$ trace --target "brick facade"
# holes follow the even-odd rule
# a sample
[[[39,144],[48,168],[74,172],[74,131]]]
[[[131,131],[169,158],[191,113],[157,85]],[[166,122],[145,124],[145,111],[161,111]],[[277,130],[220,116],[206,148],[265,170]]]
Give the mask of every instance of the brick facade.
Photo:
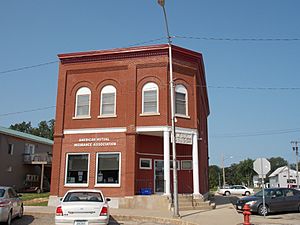
[[[147,185],[154,189],[154,160],[163,160],[163,133],[157,128],[167,128],[171,127],[168,63],[168,44],[151,46],[65,54],[58,55],[60,60],[57,99],[56,120],[53,154],[53,160],[51,188],[51,195],[62,196],[68,189],[79,188],[74,185],[66,186],[66,158],[68,153],[89,153],[88,188],[99,188],[96,184],[97,170],[97,153],[114,152],[120,153],[120,177],[119,186],[108,187],[104,186],[100,187],[106,196],[134,196],[144,185],[141,180],[147,180]],[[209,109],[202,55],[198,53],[172,45],[173,53],[173,60],[174,80],[176,84],[184,85],[188,93],[188,117],[177,117],[176,127],[193,130],[198,134],[199,178],[200,193],[208,193],[208,168],[207,117],[209,113]],[[158,113],[154,115],[142,115],[142,90],[145,84],[150,82],[155,83],[158,87]],[[116,115],[111,117],[100,117],[100,95],[102,88],[110,84],[116,88]],[[90,118],[75,118],[76,94],[80,87],[87,87],[91,90],[90,111]],[[179,192],[186,193],[193,185],[192,170],[178,170]],[[177,144],[177,160],[192,160],[192,145]],[[142,171],[139,167],[140,158],[148,158],[152,160],[152,169]],[[79,141],[84,139],[92,140],[91,142]],[[78,146],[84,142],[87,146]],[[106,141],[93,141],[98,139]]]

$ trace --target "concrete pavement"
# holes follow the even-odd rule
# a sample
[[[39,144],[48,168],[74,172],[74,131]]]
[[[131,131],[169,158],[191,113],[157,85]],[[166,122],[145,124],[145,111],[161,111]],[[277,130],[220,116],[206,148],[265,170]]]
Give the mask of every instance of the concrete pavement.
[[[182,225],[235,225],[243,223],[243,214],[236,211],[230,201],[228,197],[226,202],[218,203],[216,209],[207,211],[194,210],[186,211],[181,211],[180,214],[181,218],[173,218],[172,212],[162,211],[135,209],[117,209],[111,208],[110,211],[112,218],[116,221],[126,221],[147,222],[151,222],[163,224]],[[278,219],[278,216],[267,216],[266,218],[259,216],[251,216],[250,223],[257,225],[266,225],[264,224],[273,225],[293,225],[300,224],[299,220],[290,220]],[[55,214],[55,207],[39,206],[25,206],[24,210],[25,214],[46,213]]]

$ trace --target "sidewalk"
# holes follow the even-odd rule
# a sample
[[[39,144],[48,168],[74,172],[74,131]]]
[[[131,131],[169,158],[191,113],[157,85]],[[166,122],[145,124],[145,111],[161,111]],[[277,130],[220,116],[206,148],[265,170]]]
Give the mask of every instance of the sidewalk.
[[[172,212],[164,211],[145,210],[137,209],[117,209],[111,208],[110,212],[113,219],[119,222],[124,221],[147,222],[154,222],[163,224],[182,225],[235,225],[243,223],[243,214],[237,212],[234,208],[232,204],[228,203],[228,204],[219,205],[216,209],[207,211],[192,210],[188,211],[184,211],[180,212],[181,218],[173,218]],[[271,216],[265,218],[260,216],[251,216],[250,223],[257,225],[293,225],[300,224],[300,222],[296,220],[279,220]],[[55,207],[39,206],[25,206],[24,214],[39,213],[55,214]]]
[[[193,210],[180,212],[181,218],[173,218],[172,212],[164,211],[147,210],[135,209],[119,209],[111,208],[110,211],[112,218],[117,221],[127,221],[150,222],[155,222],[163,224],[182,225],[197,225],[195,224],[204,225],[234,225],[238,224],[242,222],[242,215],[240,215],[234,210],[232,204],[224,205],[214,210],[206,211]],[[55,214],[55,207],[39,206],[25,206],[24,211],[25,214],[40,213]]]

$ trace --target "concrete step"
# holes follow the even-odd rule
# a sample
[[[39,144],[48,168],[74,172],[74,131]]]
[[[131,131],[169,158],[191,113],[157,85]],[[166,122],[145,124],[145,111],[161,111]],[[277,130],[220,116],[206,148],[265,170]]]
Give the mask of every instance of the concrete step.
[[[179,202],[179,209],[184,211],[187,210],[210,210],[215,209],[215,204],[213,203],[207,202],[204,202],[200,203],[195,203],[194,205],[190,204],[189,205],[185,204],[180,204]]]

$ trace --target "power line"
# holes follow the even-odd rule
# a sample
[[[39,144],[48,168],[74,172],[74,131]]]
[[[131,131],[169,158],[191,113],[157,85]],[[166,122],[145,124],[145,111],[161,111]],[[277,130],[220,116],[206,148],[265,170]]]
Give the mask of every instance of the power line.
[[[18,68],[8,70],[4,71],[0,71],[0,75],[1,74],[5,74],[13,72],[20,71],[33,68],[45,66],[51,64],[53,64],[58,62],[60,61],[55,60],[57,61],[52,61],[39,64],[28,66],[26,66]],[[1,75],[0,76],[1,78]]]
[[[12,112],[3,114],[0,114],[0,117],[3,117],[13,115],[25,113],[38,111],[45,110],[53,108],[56,108],[56,106],[48,106],[44,107],[38,108],[26,110],[16,112]]]
[[[245,137],[258,136],[275,135],[280,134],[293,133],[300,132],[300,128],[294,128],[292,129],[274,130],[262,131],[256,132],[242,133],[228,134],[214,135],[210,137],[212,138],[232,138]]]
[[[230,41],[235,42],[233,41],[240,42],[244,42],[242,41],[249,42],[289,42],[300,41],[300,38],[234,38],[210,37],[202,37],[184,36],[176,35],[172,37],[174,38],[185,39],[206,40],[204,41]]]

